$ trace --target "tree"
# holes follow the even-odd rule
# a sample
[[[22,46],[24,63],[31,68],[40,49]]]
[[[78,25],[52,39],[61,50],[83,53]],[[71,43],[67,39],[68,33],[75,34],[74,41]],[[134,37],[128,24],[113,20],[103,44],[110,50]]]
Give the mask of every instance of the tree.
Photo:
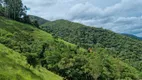
[[[3,8],[1,4],[0,5],[0,16],[4,15],[3,14]]]
[[[3,2],[4,1],[0,0],[0,16],[4,16],[4,7],[2,6]]]
[[[20,20],[20,18],[24,15],[25,11],[25,8],[24,10],[25,7],[24,8],[21,0],[4,0],[5,4],[5,9],[6,7],[5,12],[8,14],[7,17],[15,20]]]
[[[2,0],[0,0],[0,5],[2,5]]]
[[[36,66],[38,63],[37,56],[33,54],[27,54],[26,57],[27,57],[27,61],[31,66],[36,67]]]
[[[33,23],[34,26],[38,28],[40,28],[39,25],[38,21],[36,19]]]
[[[31,21],[28,15],[25,14],[22,20],[22,22],[29,24],[31,24]]]
[[[0,0],[0,5],[2,5],[3,1],[4,0]]]

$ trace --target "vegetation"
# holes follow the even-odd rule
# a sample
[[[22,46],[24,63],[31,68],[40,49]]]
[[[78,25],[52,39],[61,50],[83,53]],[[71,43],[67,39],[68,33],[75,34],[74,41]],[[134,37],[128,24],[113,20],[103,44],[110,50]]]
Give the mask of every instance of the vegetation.
[[[64,79],[73,80],[107,80],[105,79],[111,80],[109,79],[115,80],[119,79],[138,80],[142,78],[141,72],[116,58],[114,58],[111,56],[106,54],[112,53],[107,50],[108,49],[101,48],[97,45],[91,50],[87,50],[73,44],[67,42],[57,37],[54,37],[50,34],[36,28],[29,25],[10,20],[7,19],[3,17],[0,17],[0,43],[13,50],[11,50],[15,53],[11,54],[9,50],[7,53],[12,55],[8,58],[12,58],[14,60],[19,61],[16,63],[9,63],[8,64],[9,60],[8,61],[4,63],[4,59],[0,58],[1,64],[1,66],[6,65],[7,65],[7,67],[3,67],[5,69],[9,69],[8,65],[9,67],[17,65],[23,65],[23,67],[27,69],[26,70],[18,66],[11,69],[12,71],[10,72],[15,72],[14,74],[10,74],[9,72],[6,73],[1,70],[3,70],[3,68],[0,69],[0,74],[1,74],[0,78],[5,79],[10,78],[12,75],[13,79],[17,79],[19,78],[15,77],[21,75],[22,76],[24,80],[28,79],[40,79],[40,74],[42,75],[50,75],[50,72],[46,71],[44,68],[59,75],[64,77]],[[63,79],[53,74],[49,80],[50,80]],[[7,49],[2,49],[5,46],[2,46],[1,50],[0,54],[3,54],[1,53]],[[17,56],[19,55],[23,57],[24,58],[11,57],[13,56]],[[26,75],[32,75],[30,76],[25,79],[24,79]],[[32,70],[33,71],[33,75],[29,72],[27,72]],[[45,78],[40,80],[47,80],[46,76],[45,77]],[[40,72],[40,69],[46,72]],[[24,65],[24,63],[29,65],[28,66]],[[18,70],[20,71],[13,71],[15,70],[19,69]]]
[[[89,27],[76,23],[68,22],[70,21],[60,20],[46,23],[40,28],[40,25],[46,22],[46,20],[35,16],[28,16],[26,13],[27,7],[23,5],[21,0],[0,0],[0,80],[64,80],[121,80],[138,80],[142,79],[142,75],[141,71],[142,69],[141,65],[142,65],[141,59],[142,55],[141,54],[142,50],[140,49],[142,46],[142,42],[138,40],[129,38],[112,32],[110,31],[97,28]],[[47,32],[40,30],[41,29],[46,30]],[[53,34],[46,33],[48,32]],[[60,39],[63,38],[64,40]]]
[[[10,18],[14,20],[20,21],[22,16],[25,16],[26,15],[26,8],[23,5],[21,0],[0,0],[1,9],[2,8],[0,12],[1,12],[1,16],[4,16],[8,18]],[[2,9],[3,9],[3,10]]]
[[[92,48],[94,48],[95,45],[98,45],[100,47],[105,48],[109,50],[110,50],[111,54],[109,52],[109,54],[122,60],[136,68],[141,71],[142,71],[142,48],[142,42],[138,40],[130,38],[130,37],[125,36],[115,33],[111,31],[100,28],[91,27],[87,26],[77,23],[70,22],[65,20],[56,20],[58,21],[48,22],[41,26],[42,29],[52,34],[53,34],[53,36],[62,38],[63,39],[66,41],[73,43],[79,46],[83,47],[87,49]]]
[[[37,21],[39,25],[41,25],[47,22],[49,22],[45,19],[41,18],[37,16],[31,15],[29,15],[30,18],[32,22]]]
[[[23,5],[22,0],[0,0],[0,16],[4,16],[4,17],[18,21],[24,23],[32,25],[38,28],[39,28],[39,24],[38,21],[33,19],[31,21],[31,17],[30,16],[26,14],[28,9],[27,7]],[[41,18],[40,20],[42,20]]]
[[[62,80],[62,78],[56,75],[41,67],[40,66],[36,68],[30,67],[30,66],[26,61],[26,57],[22,56],[21,54],[14,51],[8,48],[1,44],[0,45],[0,80]]]
[[[142,40],[142,37],[138,37],[134,35],[130,34],[121,34],[123,35],[134,39],[141,40]]]

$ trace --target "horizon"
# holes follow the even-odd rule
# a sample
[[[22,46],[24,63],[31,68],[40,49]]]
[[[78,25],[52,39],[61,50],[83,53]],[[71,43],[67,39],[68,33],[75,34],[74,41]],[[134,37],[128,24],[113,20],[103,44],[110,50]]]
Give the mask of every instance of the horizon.
[[[131,34],[135,35],[139,37],[142,37],[142,13],[141,9],[142,5],[142,1],[140,0],[136,0],[135,2],[132,0],[112,0],[108,1],[104,0],[88,0],[90,1],[84,0],[77,0],[79,1],[71,0],[68,1],[64,0],[53,0],[51,1],[35,0],[33,3],[32,0],[22,0],[24,4],[25,5],[31,9],[28,13],[29,15],[33,15],[38,16],[51,21],[61,19],[69,20],[69,21],[81,23],[88,26],[100,27],[111,30],[117,33],[124,33]]]

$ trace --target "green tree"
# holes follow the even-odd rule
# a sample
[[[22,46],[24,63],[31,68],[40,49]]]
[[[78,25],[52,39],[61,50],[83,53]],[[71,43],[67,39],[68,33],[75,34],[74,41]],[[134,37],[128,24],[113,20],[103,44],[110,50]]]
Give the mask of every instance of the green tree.
[[[21,0],[4,0],[5,4],[6,10],[5,10],[8,15],[7,16],[7,17],[15,20],[19,20],[23,15],[25,13],[24,9],[25,10],[24,8]]]
[[[39,25],[38,21],[36,19],[33,23],[34,26],[38,28],[40,28]]]
[[[3,16],[4,14],[4,7],[2,5],[3,1],[1,0],[0,1],[0,16]]]
[[[29,24],[31,24],[32,23],[28,15],[25,14],[22,20],[22,22]]]

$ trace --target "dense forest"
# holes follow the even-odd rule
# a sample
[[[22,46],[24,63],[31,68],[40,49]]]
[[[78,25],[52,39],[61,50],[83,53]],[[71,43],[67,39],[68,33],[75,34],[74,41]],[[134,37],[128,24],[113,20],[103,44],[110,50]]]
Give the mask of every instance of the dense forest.
[[[142,71],[141,62],[142,52],[140,48],[142,43],[141,41],[117,34],[111,31],[105,30],[100,28],[96,28],[82,25],[77,23],[70,22],[65,20],[59,20],[51,22],[36,16],[28,15],[27,16],[26,11],[27,7],[23,5],[21,0],[0,0],[0,80],[138,80],[142,79],[142,74],[141,69]]]
[[[87,49],[90,48],[94,49],[94,46],[98,45],[99,46],[103,48],[105,48],[111,51],[113,56],[118,58],[135,67],[141,71],[142,71],[142,61],[141,63],[142,57],[142,41],[137,40],[126,36],[124,36],[120,34],[115,33],[111,31],[100,28],[91,27],[87,26],[77,23],[70,22],[65,20],[56,20],[58,21],[48,22],[41,26],[42,29],[52,34],[57,37],[59,37],[67,41],[75,44],[79,46],[83,47]]]

